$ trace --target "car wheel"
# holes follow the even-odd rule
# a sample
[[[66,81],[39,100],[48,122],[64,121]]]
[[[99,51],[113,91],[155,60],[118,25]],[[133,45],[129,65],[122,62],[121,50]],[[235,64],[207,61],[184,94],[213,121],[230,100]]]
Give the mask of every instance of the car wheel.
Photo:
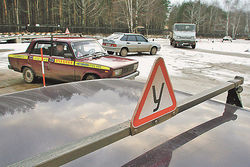
[[[150,53],[151,55],[155,55],[157,52],[157,48],[156,47],[152,47]]]
[[[120,55],[123,57],[127,56],[128,50],[126,48],[122,48],[120,52]]]
[[[109,51],[107,51],[108,54],[113,55],[114,53],[115,52]]]
[[[92,74],[88,74],[85,78],[84,80],[91,80],[98,79],[98,77],[97,76]]]
[[[196,45],[192,45],[192,47],[191,45],[192,49],[195,49]]]
[[[25,67],[23,71],[23,76],[24,80],[26,83],[30,83],[34,82],[35,78],[35,75],[33,71],[31,71],[33,70],[27,67]]]

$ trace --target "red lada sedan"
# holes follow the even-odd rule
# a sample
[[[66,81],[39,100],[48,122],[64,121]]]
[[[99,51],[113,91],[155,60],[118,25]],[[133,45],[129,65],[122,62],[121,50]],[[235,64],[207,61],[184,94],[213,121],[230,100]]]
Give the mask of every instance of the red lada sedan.
[[[42,77],[41,54],[41,49],[42,47],[44,58],[44,69],[46,78],[50,78],[63,81],[74,81],[95,79],[110,78],[134,78],[140,73],[137,71],[138,65],[138,61],[131,59],[114,56],[109,56],[99,43],[95,39],[72,38],[54,38],[51,40],[50,38],[34,39],[27,49],[26,52],[13,54],[8,55],[9,63],[9,69],[13,69],[15,71],[22,72],[25,82],[30,83],[34,81],[38,77]]]

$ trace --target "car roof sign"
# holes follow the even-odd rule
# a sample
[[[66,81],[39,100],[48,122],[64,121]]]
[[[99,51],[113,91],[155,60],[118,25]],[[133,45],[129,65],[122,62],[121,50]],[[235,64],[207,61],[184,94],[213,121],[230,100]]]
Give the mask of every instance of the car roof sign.
[[[135,111],[131,120],[131,128],[137,128],[154,120],[170,113],[171,113],[176,110],[176,99],[174,93],[168,73],[163,58],[159,57],[155,61],[152,69],[151,70],[149,77],[144,87],[142,95],[140,99],[137,104]]]

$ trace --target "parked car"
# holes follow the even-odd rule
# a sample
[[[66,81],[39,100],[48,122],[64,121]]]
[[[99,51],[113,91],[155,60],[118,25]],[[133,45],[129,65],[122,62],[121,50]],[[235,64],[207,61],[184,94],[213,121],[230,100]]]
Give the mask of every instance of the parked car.
[[[46,78],[50,78],[65,81],[74,81],[95,79],[108,78],[133,78],[140,74],[137,70],[138,66],[138,61],[131,59],[123,58],[116,56],[109,56],[99,43],[95,39],[72,38],[54,38],[52,42],[50,38],[39,39],[33,40],[26,51],[27,52],[12,54],[8,55],[9,63],[9,68],[19,72],[22,72],[25,82],[30,83],[34,81],[38,77],[42,76],[41,63],[41,48],[43,49],[44,59],[44,66],[45,74]]]
[[[229,36],[225,36],[224,38],[223,36],[222,42],[227,41],[228,41],[232,42],[232,38]]]
[[[104,48],[108,51],[109,54],[118,53],[121,55],[119,56],[127,56],[128,52],[150,52],[151,55],[155,55],[161,48],[160,44],[154,43],[156,42],[151,42],[142,35],[141,34],[125,33],[113,33],[113,34],[104,39],[102,44]]]

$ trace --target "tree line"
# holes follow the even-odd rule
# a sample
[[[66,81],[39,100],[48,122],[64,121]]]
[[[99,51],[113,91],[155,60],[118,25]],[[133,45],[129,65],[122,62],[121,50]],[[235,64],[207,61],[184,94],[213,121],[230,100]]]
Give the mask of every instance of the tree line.
[[[184,2],[184,3],[172,6],[169,18],[168,23],[169,28],[171,29],[173,24],[177,22],[193,23],[197,25],[196,31],[198,34],[217,37],[215,36],[219,35],[224,36],[229,35],[234,38],[237,36],[241,36],[241,37],[250,35],[249,32],[250,10],[249,12],[250,3],[241,3],[240,0],[223,0],[223,10],[220,6],[218,1],[214,0],[212,4],[208,4],[200,1],[201,0],[196,0],[194,1]]]
[[[134,32],[140,28],[149,29],[164,29],[167,19],[167,13],[169,13],[169,0],[1,0],[0,23],[2,25],[22,25],[26,26],[47,25],[52,25],[60,27],[98,27],[121,28],[126,28],[130,32]]]
[[[116,30],[131,32],[143,31],[147,34],[149,30],[156,30],[157,32],[166,34],[167,30],[171,30],[174,23],[178,22],[187,23],[195,23],[197,26],[197,34],[205,36],[229,35],[233,37],[238,36],[249,35],[250,7],[250,3],[241,4],[240,0],[223,0],[223,8],[219,6],[219,1],[215,0],[212,3],[208,4],[200,0],[196,0],[184,1],[183,3],[175,5],[171,5],[169,0],[0,0],[0,29],[7,31],[10,31],[10,25],[17,27],[14,31],[22,31],[27,28],[27,25],[31,27],[42,26],[46,27],[50,26],[64,31],[67,26],[71,31],[74,26],[76,31],[84,31],[83,27],[95,29],[94,33],[102,32],[106,29],[110,29],[109,33]],[[38,29],[32,29],[35,31]]]

